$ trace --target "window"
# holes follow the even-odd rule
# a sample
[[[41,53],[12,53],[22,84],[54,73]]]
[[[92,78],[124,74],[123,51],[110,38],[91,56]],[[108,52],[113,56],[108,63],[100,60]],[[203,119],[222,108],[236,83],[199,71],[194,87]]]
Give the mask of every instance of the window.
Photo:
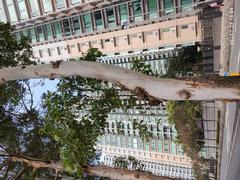
[[[148,11],[149,19],[152,19],[157,18],[158,9],[157,6],[158,8],[157,0],[148,0],[147,3]]]
[[[71,32],[69,19],[65,19],[63,20],[62,21],[63,29],[65,37],[66,36],[72,35],[71,34]]]
[[[43,29],[47,40],[49,40],[53,39],[53,36],[51,24],[45,24],[47,25],[43,25]]]
[[[164,144],[164,153],[169,153],[169,145],[166,141]]]
[[[110,136],[108,136],[110,135],[106,136],[106,145],[110,145]]]
[[[134,21],[138,21],[143,20],[142,13],[141,0],[137,0],[133,2],[133,7]]]
[[[82,1],[80,0],[71,0],[72,5],[73,4],[76,4]]]
[[[23,20],[28,18],[28,15],[26,7],[25,0],[18,0],[18,6],[20,15],[20,19]]]
[[[120,136],[117,136],[117,146],[120,147],[121,147],[121,141]]]
[[[62,35],[61,26],[59,21],[55,21],[54,23],[53,21],[53,33],[54,35],[57,39],[62,37]]]
[[[121,23],[125,22],[126,20],[127,22],[128,16],[127,5],[126,4],[123,4],[119,5],[119,11]]]
[[[162,141],[158,141],[158,152],[162,152]]]
[[[0,2],[0,15],[1,13],[0,20],[2,22],[6,22],[6,16],[5,11],[1,0]]]
[[[84,14],[83,17],[83,21],[85,32],[89,32],[93,30],[92,29],[91,16],[89,12],[88,14]]]
[[[146,142],[145,145],[145,150],[148,151],[149,151],[149,142]]]
[[[52,5],[51,0],[42,0],[43,4],[44,10],[45,13],[53,11],[52,10]]]
[[[156,151],[156,146],[155,141],[152,141],[151,144],[151,149],[152,151]]]
[[[126,137],[122,136],[122,147],[125,148],[126,148]]]
[[[178,153],[179,155],[183,155],[183,150],[181,145],[178,145]]]
[[[107,21],[109,27],[111,27],[115,25],[115,19],[114,12],[112,7],[106,9]]]
[[[72,23],[73,27],[72,25],[73,31],[73,33],[76,34],[80,34],[81,33],[80,28],[80,24],[79,17],[77,16],[73,17],[72,18]]]
[[[188,25],[181,25],[181,29],[187,29],[188,27]]]
[[[176,154],[176,144],[175,143],[171,143],[171,154]]]
[[[58,9],[60,9],[65,7],[65,0],[56,0],[56,4]]]
[[[37,28],[36,26],[36,33],[38,42],[41,42],[45,40],[44,36],[44,32],[43,31],[42,26],[38,26]]]
[[[13,0],[7,0],[7,6],[9,13],[11,23],[12,22],[16,22],[17,21],[17,17],[13,2]]]
[[[31,42],[34,43],[38,42],[37,41],[37,40],[34,28],[32,28],[28,30]]]
[[[169,32],[170,30],[170,28],[164,28],[163,27],[162,32]]]
[[[164,0],[164,5],[165,13],[168,14],[172,14],[174,11],[174,0]]]
[[[137,143],[137,139],[135,138],[133,138],[133,149],[138,149]]]
[[[36,0],[29,0],[31,9],[31,16],[34,17],[39,16],[40,15],[38,1]]]
[[[127,144],[127,148],[132,148],[132,144],[131,137],[127,137],[128,143]]]
[[[104,27],[102,17],[101,11],[98,11],[94,12],[95,23],[97,30],[105,28]]]
[[[182,10],[183,11],[191,11],[192,9],[192,0],[181,0]]]

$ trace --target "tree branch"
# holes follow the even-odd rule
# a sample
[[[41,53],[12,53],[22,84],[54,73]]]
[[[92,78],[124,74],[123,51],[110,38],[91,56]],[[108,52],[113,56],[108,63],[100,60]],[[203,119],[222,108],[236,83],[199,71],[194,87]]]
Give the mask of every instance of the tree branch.
[[[55,174],[55,180],[57,180],[59,175],[59,170],[54,170],[56,171]]]
[[[107,64],[87,61],[70,61],[68,62],[61,62],[57,68],[50,64],[35,65],[24,67],[26,68],[16,67],[4,68],[0,70],[0,83],[5,83],[6,81],[23,79],[46,78],[50,78],[50,79],[69,76],[79,76],[107,81],[120,85],[133,92],[141,90],[140,91],[144,97],[151,98],[171,100],[187,100],[185,99],[194,100],[226,100],[224,99],[236,100],[240,100],[240,89],[239,91],[240,83],[240,78],[225,77],[225,79],[231,79],[231,85],[227,84],[221,85],[213,79],[209,80],[209,77],[201,79],[199,82],[198,79],[180,80],[157,78],[149,76],[123,68]]]
[[[26,167],[23,167],[19,172],[13,179],[16,180],[20,180],[21,177],[26,169]]]
[[[3,167],[6,166],[10,159],[9,157],[8,159],[4,160],[2,164],[0,165],[0,169],[1,171]]]

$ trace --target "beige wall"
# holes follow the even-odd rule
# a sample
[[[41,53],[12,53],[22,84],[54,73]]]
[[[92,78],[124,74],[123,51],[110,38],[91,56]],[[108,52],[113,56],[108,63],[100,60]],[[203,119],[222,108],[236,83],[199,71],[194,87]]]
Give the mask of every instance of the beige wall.
[[[70,54],[64,54],[64,58],[68,57],[71,58],[75,58],[81,56],[83,52],[85,52],[91,47],[89,46],[98,48],[105,54],[114,54],[115,52],[139,50],[149,48],[156,48],[167,45],[182,44],[192,42],[201,41],[201,35],[200,30],[201,26],[197,16],[188,17],[156,23],[134,28],[99,34],[77,38],[62,41],[70,50]],[[41,59],[48,60],[52,60],[62,58],[59,56],[51,57],[45,57]],[[46,48],[46,46],[42,45],[38,45],[33,48],[33,51]],[[48,48],[55,47],[60,42],[56,42],[48,44]],[[188,25],[188,28],[181,29],[182,25]]]
[[[191,159],[186,156],[169,154],[156,152],[147,151],[139,150],[128,149],[126,148],[114,147],[99,145],[99,148],[101,148],[103,153],[114,156],[128,156],[130,155],[135,157],[139,160],[150,161],[156,161],[164,163],[168,163],[177,165],[190,166],[191,166]]]

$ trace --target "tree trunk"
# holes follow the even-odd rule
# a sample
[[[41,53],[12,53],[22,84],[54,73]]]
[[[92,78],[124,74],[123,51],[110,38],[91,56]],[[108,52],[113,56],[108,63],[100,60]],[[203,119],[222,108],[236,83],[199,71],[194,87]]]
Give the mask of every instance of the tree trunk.
[[[98,166],[86,166],[88,167],[84,170],[90,174],[103,177],[107,177],[111,179],[124,180],[138,180],[136,179],[143,180],[170,180],[174,178],[163,177],[161,176],[156,176],[147,172],[140,172],[127,170],[123,169],[107,167],[107,166],[100,165]]]
[[[91,175],[99,176],[103,177],[107,177],[111,179],[126,180],[126,179],[131,180],[173,180],[173,178],[164,177],[160,176],[156,176],[152,174],[145,172],[139,172],[135,171],[125,170],[118,168],[114,168],[101,165],[95,166],[91,166],[88,165],[84,166],[84,171]],[[40,159],[39,160],[27,157],[16,156],[12,156],[11,159],[12,161],[19,162],[27,164],[28,167],[32,167],[35,170],[39,168],[47,168],[55,170],[56,172],[55,179],[58,175],[58,172],[63,171],[64,171],[64,169],[63,165],[59,162],[47,162]]]
[[[123,68],[111,65],[101,63],[85,61],[72,61],[68,62],[58,62],[58,63],[30,66],[25,67],[25,66],[18,67],[6,68],[0,70],[0,82],[3,83],[7,81],[14,80],[28,79],[39,78],[47,78],[52,79],[60,77],[69,76],[76,76],[78,75],[83,77],[92,78],[109,81],[129,90],[139,96],[149,100],[153,99],[162,100],[160,99],[169,100],[187,100],[185,99],[194,100],[226,100],[224,99],[233,100],[240,100],[240,91],[239,86],[233,87],[226,84],[220,87],[216,82],[200,79],[202,81],[192,80],[189,81],[185,80],[161,79],[149,76]],[[240,83],[240,78],[236,78],[235,84]]]

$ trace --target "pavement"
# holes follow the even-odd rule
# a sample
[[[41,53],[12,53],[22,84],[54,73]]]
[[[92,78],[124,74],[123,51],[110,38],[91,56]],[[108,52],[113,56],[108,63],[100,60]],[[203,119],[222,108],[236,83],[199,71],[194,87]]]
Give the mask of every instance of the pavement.
[[[223,75],[225,72],[238,73],[240,72],[240,34],[239,36],[240,28],[240,10],[239,12],[240,5],[240,1],[238,0],[225,0],[224,3],[222,21],[222,25],[221,29],[222,33],[221,38],[221,43],[220,64],[221,62],[220,71],[220,75]]]
[[[240,150],[240,102],[230,102],[226,103],[226,109],[225,118],[222,141],[221,153],[220,155],[221,157],[220,174],[219,180],[239,180],[240,174],[240,154],[239,156]]]
[[[240,6],[240,2],[239,0],[235,0],[234,5],[235,12],[234,13],[234,18],[233,33],[231,49],[230,59],[229,72],[238,73],[240,72],[240,33],[239,35],[240,29],[240,10],[239,12]]]

